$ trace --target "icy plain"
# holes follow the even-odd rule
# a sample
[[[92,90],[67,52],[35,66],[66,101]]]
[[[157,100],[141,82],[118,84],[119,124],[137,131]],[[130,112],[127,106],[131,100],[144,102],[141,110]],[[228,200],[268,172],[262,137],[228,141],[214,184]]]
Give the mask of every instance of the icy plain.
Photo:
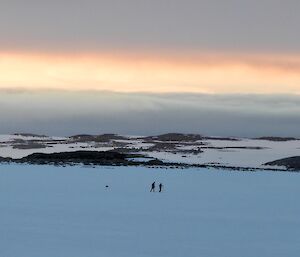
[[[298,256],[300,249],[300,206],[299,202],[300,188],[300,174],[280,172],[239,172],[208,169],[150,169],[139,167],[99,167],[95,168],[18,165],[0,165],[0,257],[18,257],[22,256],[35,257],[155,257],[251,257],[255,256],[272,257],[291,257]],[[150,193],[149,188],[152,181],[161,182],[166,186],[163,193]]]

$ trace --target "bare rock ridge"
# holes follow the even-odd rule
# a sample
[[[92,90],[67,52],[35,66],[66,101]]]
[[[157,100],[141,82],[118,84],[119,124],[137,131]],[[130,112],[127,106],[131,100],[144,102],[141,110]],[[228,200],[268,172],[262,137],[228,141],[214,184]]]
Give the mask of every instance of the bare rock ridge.
[[[94,135],[81,134],[79,135],[75,135],[70,137],[71,140],[77,142],[108,142],[112,140],[120,140],[125,139],[127,138],[119,135],[114,134],[110,134]]]
[[[200,140],[219,140],[238,141],[238,138],[228,137],[202,136],[204,135],[197,134],[173,133],[164,134],[153,136],[142,137],[143,140],[148,141],[166,141],[189,142],[194,142]],[[93,135],[87,134],[83,134],[73,135],[69,137],[72,141],[77,142],[108,142],[112,140],[120,140],[127,139],[127,137],[116,134],[108,133],[107,134]],[[298,138],[292,137],[287,137],[265,136],[254,138],[252,139],[282,142],[287,141],[299,140]],[[41,135],[29,133],[15,133],[14,135],[18,136],[29,137],[44,138],[48,137],[45,135]]]
[[[141,155],[133,154],[127,154],[121,153],[114,151],[73,151],[71,152],[43,153],[34,153],[20,159],[16,159],[0,157],[0,163],[21,163],[42,165],[46,164],[53,165],[73,165],[77,164],[92,165],[122,166],[134,166],[138,165],[151,166],[165,165],[165,163],[160,160],[153,158],[149,158],[149,161],[141,162],[137,159],[141,157],[148,158]]]
[[[123,164],[127,163],[127,155],[116,152],[106,151],[107,152],[95,151],[77,151],[73,152],[69,152],[49,153],[51,154],[43,153],[34,153],[18,160],[22,162],[37,164],[46,164],[48,163],[57,164],[64,163],[62,164],[71,163],[97,164],[103,165],[108,164]]]
[[[192,142],[203,139],[204,138],[200,135],[196,134],[191,134],[173,133],[166,133],[168,134],[164,134],[155,136],[151,136],[143,138],[145,140],[151,140],[168,141],[183,141],[187,142],[192,141]]]
[[[48,136],[44,135],[41,135],[29,133],[15,133],[13,135],[17,136],[30,137],[34,137],[45,138]]]
[[[267,136],[263,137],[256,138],[254,139],[263,140],[271,141],[280,142],[289,141],[298,140],[297,138],[291,137],[268,137]]]
[[[229,137],[221,137],[205,136],[198,134],[193,134],[175,133],[169,133],[165,134],[160,134],[162,135],[144,137],[143,140],[148,141],[167,141],[172,142],[170,141],[183,142],[195,142],[201,140],[218,140],[233,141],[237,141],[240,139]]]
[[[289,170],[300,170],[300,156],[292,156],[294,157],[290,157],[277,160],[270,162],[265,163],[265,165],[272,166],[283,166],[287,168]]]

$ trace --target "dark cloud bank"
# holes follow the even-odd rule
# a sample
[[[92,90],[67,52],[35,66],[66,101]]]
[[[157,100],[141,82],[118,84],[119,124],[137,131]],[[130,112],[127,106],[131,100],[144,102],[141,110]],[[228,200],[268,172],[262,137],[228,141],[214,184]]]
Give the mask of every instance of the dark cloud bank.
[[[253,137],[266,135],[283,136],[293,136],[300,137],[300,96],[258,95],[214,95],[192,94],[130,94],[106,92],[48,92],[6,91],[2,90],[0,94],[0,112],[1,122],[0,133],[28,132],[55,135],[68,135],[80,133],[103,133],[107,132],[125,134],[150,135],[168,132],[175,132],[198,133],[209,135],[232,136]]]

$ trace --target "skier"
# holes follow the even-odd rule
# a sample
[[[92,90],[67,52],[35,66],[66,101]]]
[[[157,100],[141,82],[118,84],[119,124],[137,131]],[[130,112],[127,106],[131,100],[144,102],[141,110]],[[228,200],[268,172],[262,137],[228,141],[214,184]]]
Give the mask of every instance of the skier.
[[[161,182],[159,185],[159,192],[162,192],[163,184]]]
[[[151,188],[150,192],[155,192],[155,182],[153,182],[151,186]]]

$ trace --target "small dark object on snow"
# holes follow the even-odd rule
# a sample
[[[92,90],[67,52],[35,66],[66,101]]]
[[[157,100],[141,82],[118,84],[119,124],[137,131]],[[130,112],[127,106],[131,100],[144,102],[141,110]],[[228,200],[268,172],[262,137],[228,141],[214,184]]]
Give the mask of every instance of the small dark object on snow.
[[[106,189],[107,188],[110,186],[106,185]]]

